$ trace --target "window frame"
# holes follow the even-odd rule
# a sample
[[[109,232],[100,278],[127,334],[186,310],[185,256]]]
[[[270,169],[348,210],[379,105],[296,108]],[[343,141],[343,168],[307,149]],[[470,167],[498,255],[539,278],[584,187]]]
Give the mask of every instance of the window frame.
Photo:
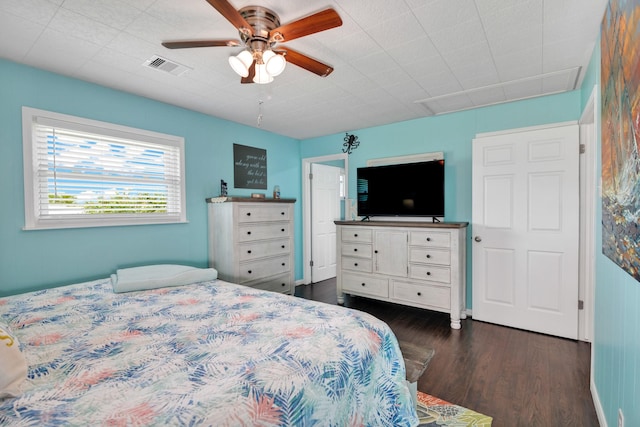
[[[76,228],[139,225],[187,223],[186,209],[185,160],[184,137],[166,134],[69,115],[22,106],[24,183],[25,223],[23,230]],[[59,214],[43,217],[39,197],[37,174],[37,135],[33,132],[35,124],[54,124],[61,128],[126,139],[178,148],[179,158],[178,164],[180,180],[179,185],[179,211],[175,213],[88,214],[68,215]]]

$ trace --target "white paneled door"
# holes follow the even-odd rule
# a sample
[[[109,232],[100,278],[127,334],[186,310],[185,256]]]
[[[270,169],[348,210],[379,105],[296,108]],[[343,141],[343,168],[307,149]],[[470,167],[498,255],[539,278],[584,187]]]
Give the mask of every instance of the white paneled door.
[[[312,240],[311,257],[312,261],[311,274],[311,279],[313,283],[328,279],[336,276],[336,226],[334,221],[340,219],[340,181],[341,168],[319,164],[311,164],[312,177],[311,182],[311,226]]]
[[[578,330],[579,206],[579,142],[578,125],[563,124],[552,127],[523,129],[509,133],[483,134],[473,140],[472,224],[473,228],[473,319],[569,338],[577,339]]]

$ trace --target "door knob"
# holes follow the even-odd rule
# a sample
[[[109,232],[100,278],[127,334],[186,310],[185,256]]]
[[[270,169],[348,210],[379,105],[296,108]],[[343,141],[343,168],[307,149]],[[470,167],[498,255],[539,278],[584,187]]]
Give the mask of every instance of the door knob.
[[[473,239],[477,242],[481,242],[482,240],[483,239],[479,236],[477,236]]]

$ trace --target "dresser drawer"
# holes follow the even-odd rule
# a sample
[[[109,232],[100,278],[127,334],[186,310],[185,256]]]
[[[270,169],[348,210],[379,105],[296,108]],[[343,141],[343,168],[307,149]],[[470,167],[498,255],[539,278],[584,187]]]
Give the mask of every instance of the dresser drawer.
[[[344,243],[341,248],[342,250],[342,255],[345,256],[365,258],[372,258],[372,247],[370,244],[358,243]]]
[[[352,291],[362,294],[368,294],[374,296],[387,298],[389,293],[388,290],[388,279],[384,278],[376,277],[361,276],[353,274],[344,273],[342,277],[342,289],[347,292]]]
[[[409,262],[425,263],[443,265],[450,265],[451,259],[451,252],[448,250],[440,249],[436,249],[416,247],[410,248]]]
[[[268,280],[254,284],[251,284],[251,287],[258,289],[282,293],[291,293],[291,278],[290,274],[284,275],[268,279]]]
[[[394,281],[392,285],[392,294],[391,298],[400,302],[407,302],[413,304],[419,304],[424,306],[442,308],[440,309],[450,310],[450,288],[446,287],[432,286],[404,282]]]
[[[264,241],[256,241],[239,245],[239,257],[240,261],[244,261],[262,258],[266,256],[271,256],[289,254],[291,251],[289,239],[280,239],[282,240]]]
[[[341,262],[342,269],[347,270],[365,272],[372,272],[372,260],[368,259],[349,257],[342,257]]]
[[[269,239],[281,237],[286,237],[290,236],[290,223],[268,223],[264,224],[245,224],[238,227],[238,240],[241,242],[247,242],[256,240]]]
[[[238,222],[242,223],[251,222],[276,221],[288,221],[290,218],[288,206],[284,204],[280,206],[266,206],[262,204],[253,205],[249,204],[249,205],[238,206]]]
[[[451,280],[451,275],[450,268],[439,266],[429,265],[409,264],[409,277],[416,279],[433,281],[438,282],[445,284],[449,284]]]
[[[255,261],[244,262],[239,265],[239,283],[243,283],[268,277],[283,274],[291,269],[289,256],[283,256],[281,257],[273,258]]]
[[[342,230],[342,242],[357,242],[372,243],[372,229],[365,229],[357,227],[344,227]]]
[[[409,244],[412,246],[444,247],[446,248],[450,247],[450,234],[446,232],[428,231],[410,231]]]

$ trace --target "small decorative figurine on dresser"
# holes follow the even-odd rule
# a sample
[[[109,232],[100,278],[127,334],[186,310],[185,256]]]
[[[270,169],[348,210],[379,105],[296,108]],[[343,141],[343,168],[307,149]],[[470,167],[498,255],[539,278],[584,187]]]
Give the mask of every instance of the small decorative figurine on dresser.
[[[227,195],[227,183],[223,180],[221,178],[220,189],[220,196],[222,197],[226,197]]]

